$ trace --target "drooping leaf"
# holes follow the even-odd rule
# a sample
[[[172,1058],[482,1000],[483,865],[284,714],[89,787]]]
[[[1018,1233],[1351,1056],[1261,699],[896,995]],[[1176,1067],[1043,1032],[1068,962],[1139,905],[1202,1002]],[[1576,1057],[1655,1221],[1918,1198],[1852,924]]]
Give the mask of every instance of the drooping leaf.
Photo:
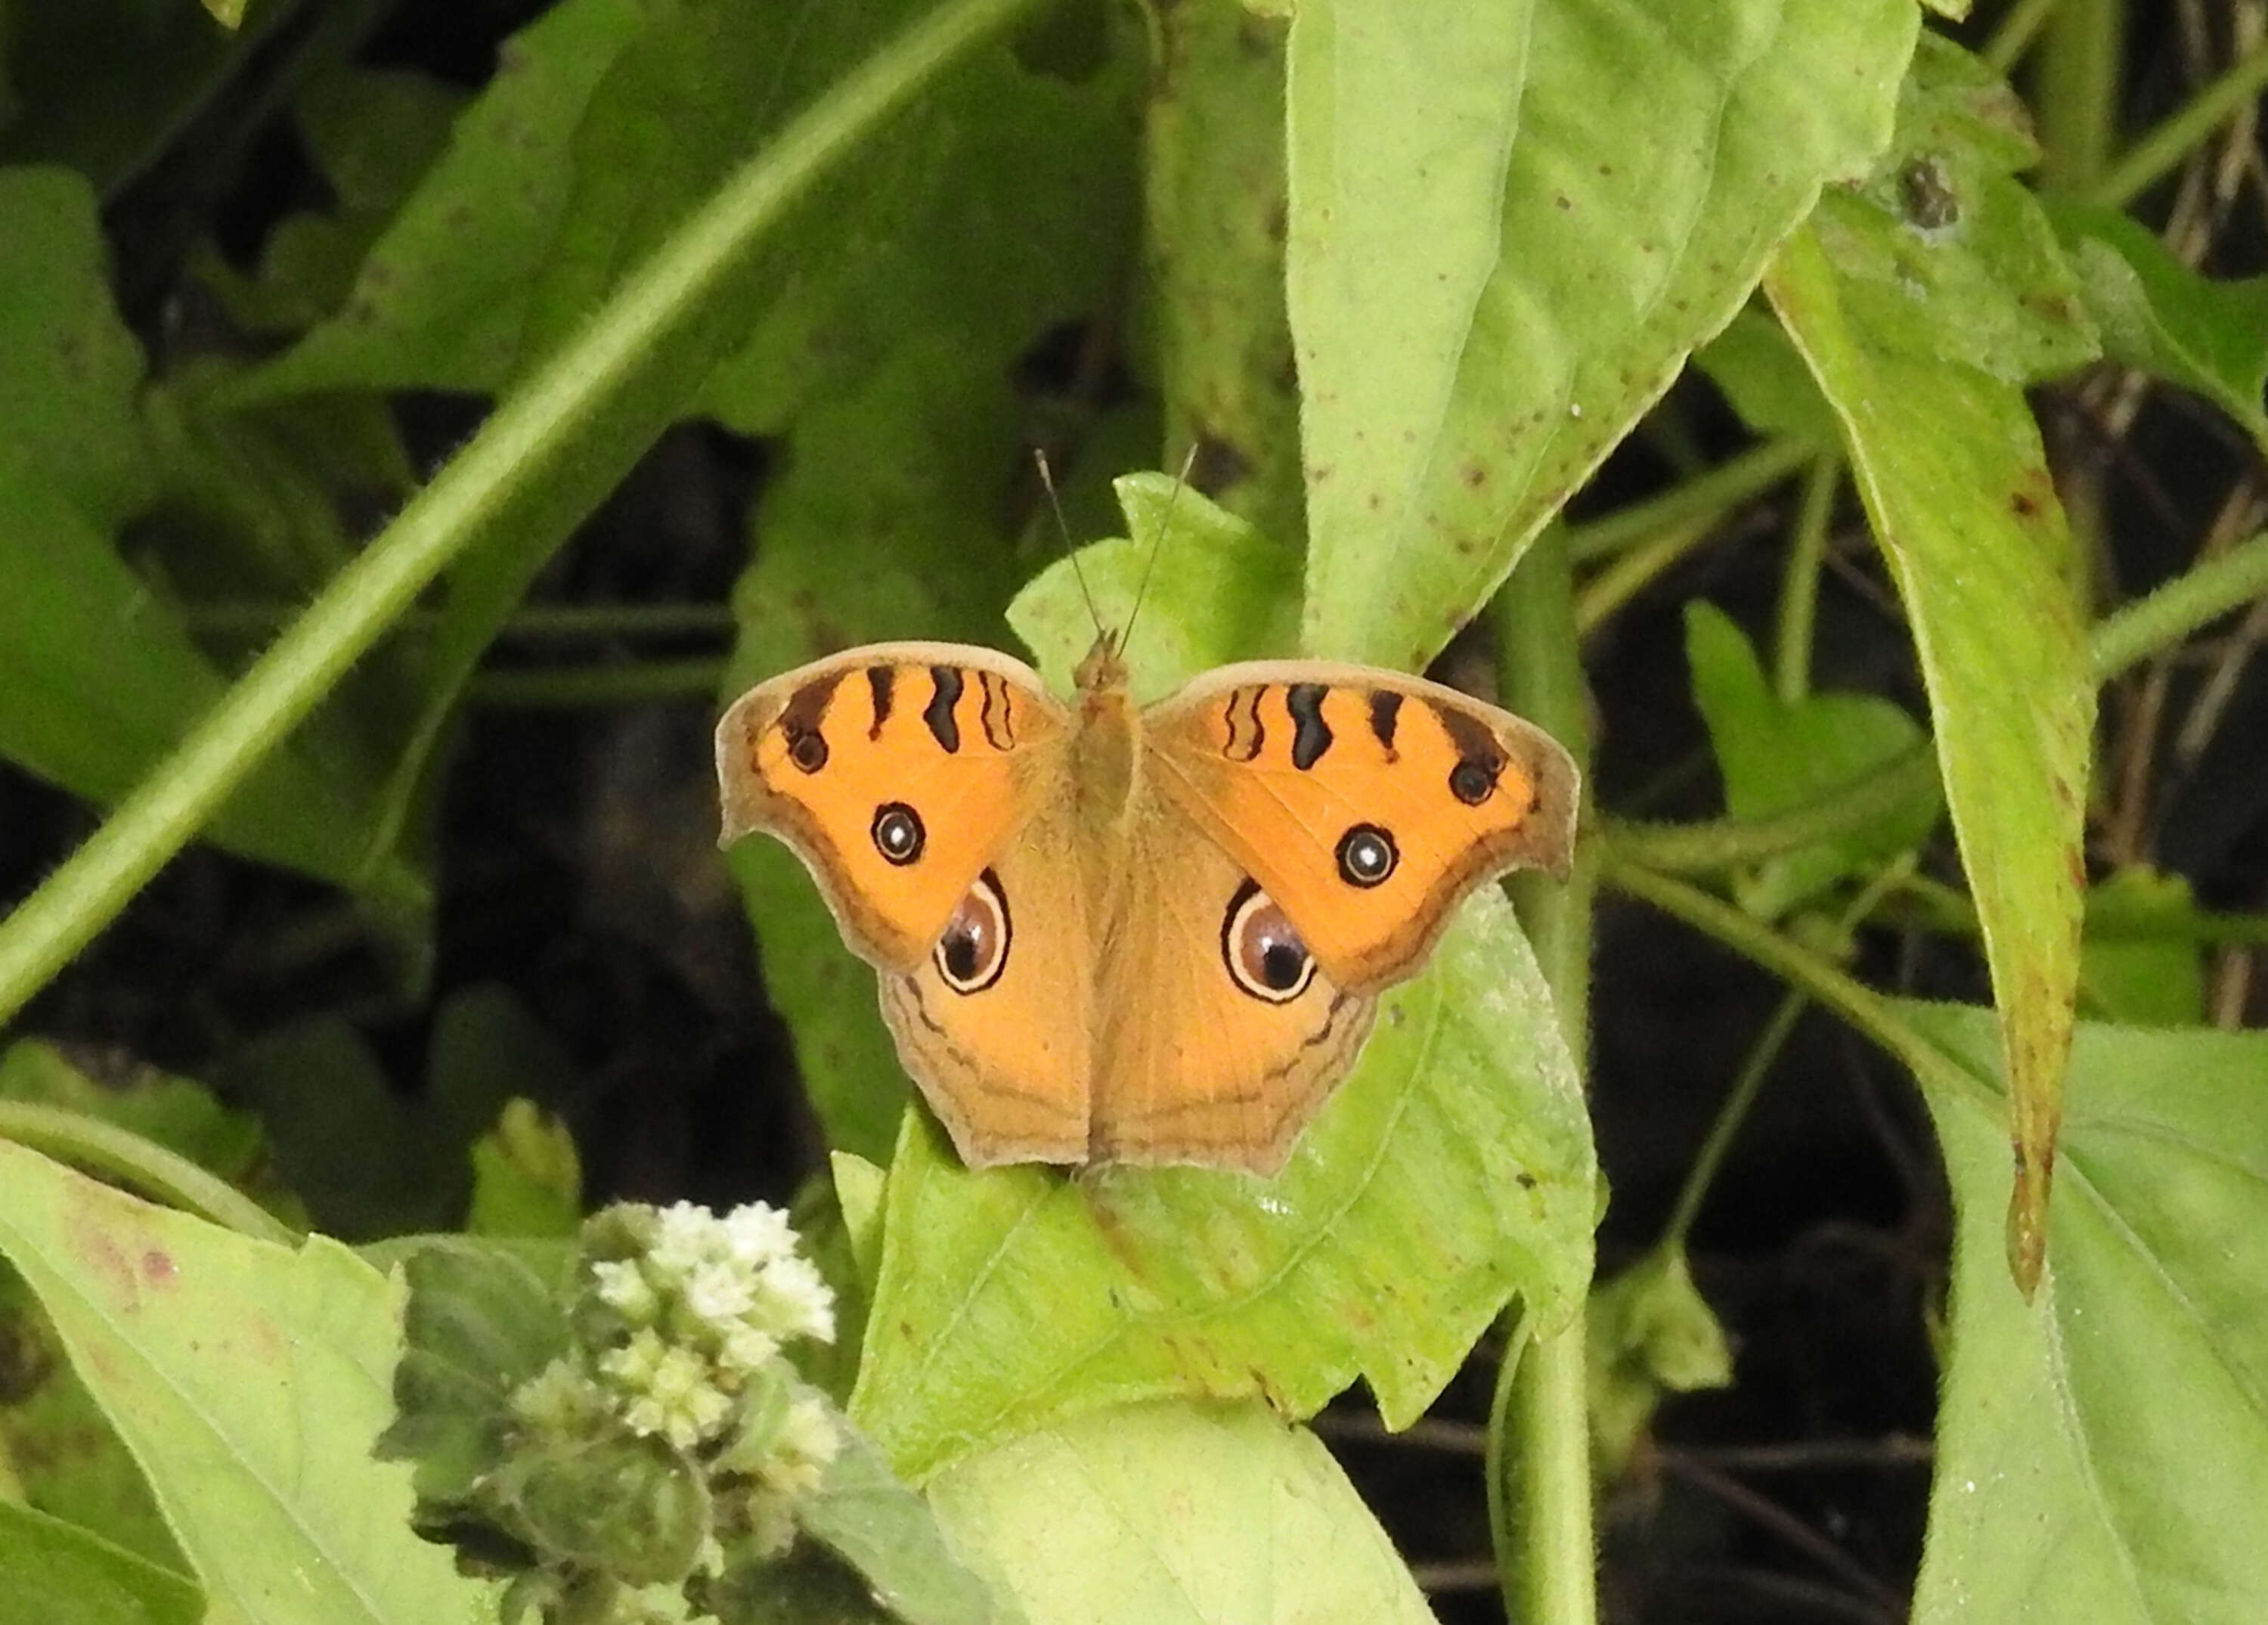
[[[873,1444],[845,1424],[840,1446],[817,1490],[797,1504],[794,1516],[800,1529],[836,1555],[857,1574],[888,1617],[912,1625],[1019,1625],[1022,1617],[1009,1597],[973,1573],[944,1536],[929,1501],[893,1477],[887,1464]]]
[[[416,1625],[468,1617],[482,1604],[483,1588],[453,1575],[446,1554],[410,1533],[409,1470],[373,1460],[370,1447],[391,1411],[387,1390],[397,1343],[398,1292],[346,1250],[317,1237],[296,1250],[247,1239],[121,1194],[19,1148],[0,1142],[0,1250],[28,1282],[62,1334],[76,1367],[144,1466],[183,1549],[216,1605],[253,1625],[291,1625],[312,1616],[353,1625]]]
[[[1586,1319],[1587,1404],[1602,1477],[1610,1481],[1620,1476],[1665,1395],[1726,1387],[1733,1383],[1732,1351],[1723,1328],[1693,1282],[1685,1250],[1680,1246],[1657,1249],[1592,1292]]]
[[[946,1529],[981,1567],[1000,1577],[1034,1625],[1208,1625],[1226,1618],[1253,1625],[1362,1620],[1368,1625],[1428,1625],[1433,1617],[1389,1542],[1322,1444],[1304,1429],[1285,1425],[1259,1405],[1216,1406],[1160,1403],[1113,1410],[1042,1430],[966,1461],[938,1479],[931,1492]]]
[[[2061,1080],[2073,1011],[2083,870],[2079,852],[2095,690],[2068,571],[2073,550],[2021,385],[2038,366],[2058,370],[2086,350],[2084,317],[2058,287],[2036,205],[2003,172],[2027,150],[2020,137],[1977,111],[1997,105],[1953,48],[1939,45],[1917,60],[1922,82],[1908,94],[1898,144],[1867,188],[1823,199],[1817,220],[1788,243],[1765,284],[1776,309],[1840,417],[1853,471],[1914,629],[1952,820],[1977,908],[2014,1077],[2018,1177],[2011,1210],[2011,1266],[2023,1281],[2037,1272]]]
[[[1380,0],[1325,0],[1297,9],[1291,45],[1289,286],[1301,384],[1310,538],[1305,642],[1313,652],[1419,668],[1496,589],[1535,532],[1748,295],[1775,244],[1808,212],[1822,182],[1863,173],[1889,134],[1893,98],[1918,20],[1905,0],[1722,0],[1666,9],[1602,6],[1587,0],[1528,0],[1423,23]],[[1630,116],[1631,85],[1645,85],[1645,116]]]
[[[2257,1539],[2257,1509],[2268,1501],[2268,1301],[2257,1288],[2268,1271],[2268,1122],[2260,1107],[2268,1038],[2257,1033],[2148,1031],[2081,1023],[2073,1051],[2062,1168],[2053,1191],[2054,1246],[2032,1303],[2024,1303],[2001,1265],[1999,1213],[2007,1173],[2002,1049],[1987,1011],[1907,1003],[1898,1012],[1957,1061],[1975,1088],[1925,1087],[1951,1180],[1956,1215],[1951,1330],[1929,1530],[1913,1610],[1919,1625],[1978,1620],[2087,1620],[2108,1625],[2249,1625],[2268,1600],[2268,1548]]]

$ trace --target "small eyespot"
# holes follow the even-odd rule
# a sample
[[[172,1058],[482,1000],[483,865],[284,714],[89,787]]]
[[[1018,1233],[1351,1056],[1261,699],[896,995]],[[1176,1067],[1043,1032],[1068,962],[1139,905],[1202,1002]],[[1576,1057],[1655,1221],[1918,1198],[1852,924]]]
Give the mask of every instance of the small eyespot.
[[[1004,971],[1011,944],[1012,930],[1005,896],[992,870],[986,869],[951,916],[932,955],[939,975],[952,991],[972,995],[992,986]]]
[[[1478,805],[1487,800],[1495,788],[1502,764],[1475,757],[1468,757],[1459,761],[1449,775],[1448,784],[1453,794],[1466,805]]]
[[[788,754],[791,761],[805,773],[815,773],[827,764],[829,753],[826,740],[816,729],[792,728],[789,731]]]
[[[895,866],[907,866],[920,859],[925,842],[925,828],[916,811],[903,802],[889,802],[878,807],[869,831],[874,845],[885,860]]]
[[[1252,881],[1246,880],[1231,900],[1224,921],[1222,944],[1224,959],[1233,980],[1246,993],[1268,1003],[1285,1003],[1299,997],[1313,979],[1315,966],[1311,952],[1278,905]]]
[[[1398,865],[1398,850],[1389,831],[1374,824],[1359,824],[1349,828],[1339,840],[1336,852],[1339,873],[1345,883],[1361,888],[1374,887],[1386,880]]]

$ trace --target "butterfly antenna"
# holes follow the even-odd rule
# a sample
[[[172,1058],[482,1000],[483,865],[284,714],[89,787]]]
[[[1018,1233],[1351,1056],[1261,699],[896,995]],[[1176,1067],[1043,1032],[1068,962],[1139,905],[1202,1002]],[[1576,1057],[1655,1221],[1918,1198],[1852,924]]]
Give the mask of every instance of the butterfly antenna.
[[[1098,636],[1102,634],[1104,626],[1079,557],[1079,550],[1072,544],[1064,514],[1052,476],[1051,468],[1044,449],[1035,447],[1033,454],[1037,472],[1057,525],[1058,533]]]
[[[1130,642],[1135,622],[1145,600],[1150,583],[1167,540],[1171,533],[1173,518],[1182,492],[1188,485],[1197,452],[1197,445],[1193,441],[1184,456],[1161,521],[1157,540],[1139,580],[1134,602],[1120,639],[1120,646],[1123,651]]]

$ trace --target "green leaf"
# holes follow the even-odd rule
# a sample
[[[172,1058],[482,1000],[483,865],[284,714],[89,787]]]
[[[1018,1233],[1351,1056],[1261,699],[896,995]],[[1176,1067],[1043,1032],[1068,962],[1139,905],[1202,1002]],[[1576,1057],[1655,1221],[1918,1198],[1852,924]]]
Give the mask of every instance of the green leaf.
[[[1226,1619],[1266,1625],[1330,1621],[1424,1625],[1433,1618],[1399,1558],[1323,1445],[1306,1430],[1286,1426],[1262,1407],[1155,1404],[1111,1411],[1045,1429],[966,1461],[936,1481],[931,1494],[949,1534],[1019,1597],[1033,1625],[1207,1625]]]
[[[2206,278],[2176,258],[2161,240],[2139,222],[2114,210],[2072,200],[2050,199],[2044,206],[2066,250],[2108,358],[2198,393],[2227,412],[2261,446],[2268,446],[2268,412],[2263,412],[2263,389],[2268,387],[2268,276],[2222,282]]]
[[[380,1459],[413,1460],[421,1513],[468,1500],[499,1458],[512,1392],[570,1349],[571,1326],[543,1275],[505,1249],[453,1237],[420,1245],[402,1260],[401,1272],[408,1289],[401,1355],[391,1376],[395,1414],[373,1445]]]
[[[0,1625],[195,1625],[206,1616],[205,1596],[190,1577],[151,1562],[85,1529],[4,1499],[0,1499]]]
[[[98,531],[107,533],[146,506],[156,490],[135,407],[144,367],[140,348],[121,321],[108,297],[109,269],[93,191],[81,177],[60,168],[0,169],[0,218],[8,221],[8,253],[0,262],[0,421],[8,430],[0,445],[0,476],[35,476]]]
[[[1295,550],[1258,531],[1175,477],[1140,471],[1112,482],[1128,525],[1128,536],[1097,542],[1049,567],[1020,592],[1008,611],[1009,623],[1034,653],[1037,668],[1053,688],[1068,692],[1073,669],[1098,633],[1086,594],[1110,629],[1131,638],[1125,646],[1132,692],[1143,704],[1160,698],[1198,673],[1230,661],[1296,654],[1300,558]]]
[[[232,1184],[248,1187],[262,1171],[268,1151],[258,1121],[247,1114],[225,1108],[204,1085],[144,1067],[108,1065],[99,1081],[57,1045],[40,1040],[23,1040],[0,1051],[0,1099],[50,1105],[92,1116],[129,1130],[183,1156]]]
[[[867,1439],[838,1421],[842,1443],[818,1488],[795,1503],[794,1515],[801,1530],[833,1552],[858,1574],[887,1615],[909,1625],[1011,1625],[1022,1618],[1017,1609],[964,1564],[943,1535],[929,1502],[893,1477],[880,1451]]]
[[[2012,174],[2037,159],[2022,106],[1998,76],[1939,35],[1926,33],[1901,98],[1897,127],[1889,150],[1863,185],[1826,192],[1808,227],[1843,280],[1850,318],[1881,349],[1903,360],[1956,363],[2015,387],[2068,373],[2096,358],[2100,345],[2068,262],[2038,199]]]
[[[1945,1380],[1929,1530],[1912,1617],[1922,1625],[1984,1620],[2251,1625],[2268,1601],[2268,1547],[2258,1539],[2259,1509],[2268,1503],[2268,1302],[2256,1284],[2268,1275],[2268,1116],[2259,1110],[2268,1035],[2148,1031],[2081,1023],[2073,1047],[2062,1172],[2053,1192],[2054,1252],[2028,1305],[2000,1267],[1999,1209],[2007,1176],[2006,1103],[1992,1019],[1984,1010],[1906,1003],[1899,1014],[1955,1058],[1976,1089],[1926,1089],[1956,1205],[1950,1363]]]
[[[2092,671],[2066,568],[2073,548],[2019,382],[1970,364],[1944,329],[1988,342],[1932,299],[1904,290],[1913,255],[1968,255],[1958,232],[1933,240],[1878,204],[1846,200],[1833,229],[1807,230],[1788,243],[1765,284],[1780,317],[1839,416],[1859,491],[1912,624],[1956,838],[1977,905],[2015,1085],[2018,1179],[2011,1213],[2011,1267],[2026,1281],[2038,1267],[2063,1068],[2073,1013],[2083,872],[2080,839],[2095,698]],[[2036,347],[2013,327],[1999,361],[2011,367]],[[1970,289],[1991,267],[1924,284]]]
[[[1722,1327],[1693,1282],[1685,1250],[1679,1246],[1650,1253],[1592,1293],[1586,1319],[1587,1401],[1602,1478],[1611,1482],[1620,1477],[1665,1395],[1728,1387],[1733,1384],[1732,1353]]]
[[[1501,893],[1486,890],[1466,905],[1423,976],[1389,993],[1366,1053],[1273,1180],[1206,1170],[1102,1168],[1075,1175],[1034,1165],[970,1173],[924,1114],[910,1114],[886,1186],[882,1259],[852,1410],[905,1475],[918,1481],[947,1461],[1104,1406],[1160,1396],[1263,1397],[1286,1414],[1307,1415],[1362,1376],[1391,1427],[1405,1426],[1425,1408],[1515,1292],[1544,1328],[1560,1323],[1580,1300],[1589,1276],[1595,1173],[1580,1090],[1535,964]]]
[[[573,1138],[564,1124],[523,1097],[507,1101],[495,1127],[475,1141],[471,1149],[473,1183],[466,1230],[472,1234],[564,1237],[575,1234],[581,1217],[581,1171]]]
[[[503,48],[503,67],[487,88],[458,117],[447,149],[431,166],[364,260],[344,307],[281,355],[244,374],[231,394],[239,403],[339,389],[426,388],[489,393],[499,388],[519,360],[529,294],[568,203],[572,180],[569,153],[586,105],[609,65],[647,21],[637,0],[563,0],[512,37]]]
[[[1804,363],[1776,321],[1753,307],[1742,310],[1724,330],[1695,354],[1694,361],[1719,389],[1745,424],[1759,435],[1782,435],[1823,447],[1835,445],[1838,435],[1833,414]]]
[[[2080,988],[2082,1013],[2095,1018],[2140,1026],[2186,1026],[2204,1023],[2206,1006],[2205,967],[2192,925],[2196,912],[2187,880],[2137,865],[2117,871],[2090,890],[2086,899],[2086,927],[2081,951]],[[2102,928],[2115,919],[2117,929]]]
[[[389,1414],[388,1379],[397,1345],[398,1291],[344,1249],[319,1237],[296,1250],[253,1241],[129,1198],[15,1146],[0,1144],[0,1252],[26,1276],[64,1339],[75,1364],[142,1464],[181,1545],[215,1603],[252,1624],[295,1625],[305,1619],[409,1625],[469,1616],[485,1591],[453,1575],[446,1555],[410,1533],[409,1473],[372,1460],[370,1445]]]
[[[1708,728],[1733,816],[1749,821],[1788,812],[1850,786],[1912,749],[1923,738],[1921,728],[1892,702],[1868,694],[1814,693],[1791,705],[1772,693],[1749,640],[1729,617],[1698,599],[1686,609],[1687,646],[1696,698]],[[1742,906],[1772,920],[1882,859],[1912,849],[1928,837],[1942,805],[1933,782],[1866,827],[1851,829],[1828,842],[1771,860],[1734,881]]]
[[[1667,10],[1551,0],[1469,9],[1419,21],[1389,0],[1321,0],[1298,7],[1290,48],[1290,299],[1301,386],[1311,547],[1304,640],[1312,652],[1420,668],[1498,586],[1537,529],[1674,379],[1688,354],[1740,308],[1776,243],[1808,211],[1823,181],[1863,172],[1889,136],[1894,93],[1918,23],[1909,0],[1717,0]],[[1631,86],[1644,85],[1644,117],[1631,117]]]

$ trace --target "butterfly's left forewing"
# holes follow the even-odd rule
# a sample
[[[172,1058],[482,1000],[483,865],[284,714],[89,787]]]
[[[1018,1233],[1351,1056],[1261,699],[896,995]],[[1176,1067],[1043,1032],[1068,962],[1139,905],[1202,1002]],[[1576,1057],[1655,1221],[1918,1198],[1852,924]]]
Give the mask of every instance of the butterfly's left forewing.
[[[1381,669],[1312,661],[1261,661],[1213,670],[1144,713],[1150,762],[1160,794],[1188,815],[1278,903],[1332,982],[1363,995],[1416,973],[1458,902],[1485,879],[1515,867],[1537,867],[1564,876],[1570,864],[1579,781],[1572,757],[1552,738],[1525,720],[1437,683]]]
[[[759,829],[779,837],[805,861],[853,949],[879,967],[905,972],[921,964],[975,882],[1043,805],[1059,767],[1069,718],[1027,666],[990,650],[961,645],[905,643],[869,646],[790,671],[747,692],[725,713],[715,735],[725,845]]]

